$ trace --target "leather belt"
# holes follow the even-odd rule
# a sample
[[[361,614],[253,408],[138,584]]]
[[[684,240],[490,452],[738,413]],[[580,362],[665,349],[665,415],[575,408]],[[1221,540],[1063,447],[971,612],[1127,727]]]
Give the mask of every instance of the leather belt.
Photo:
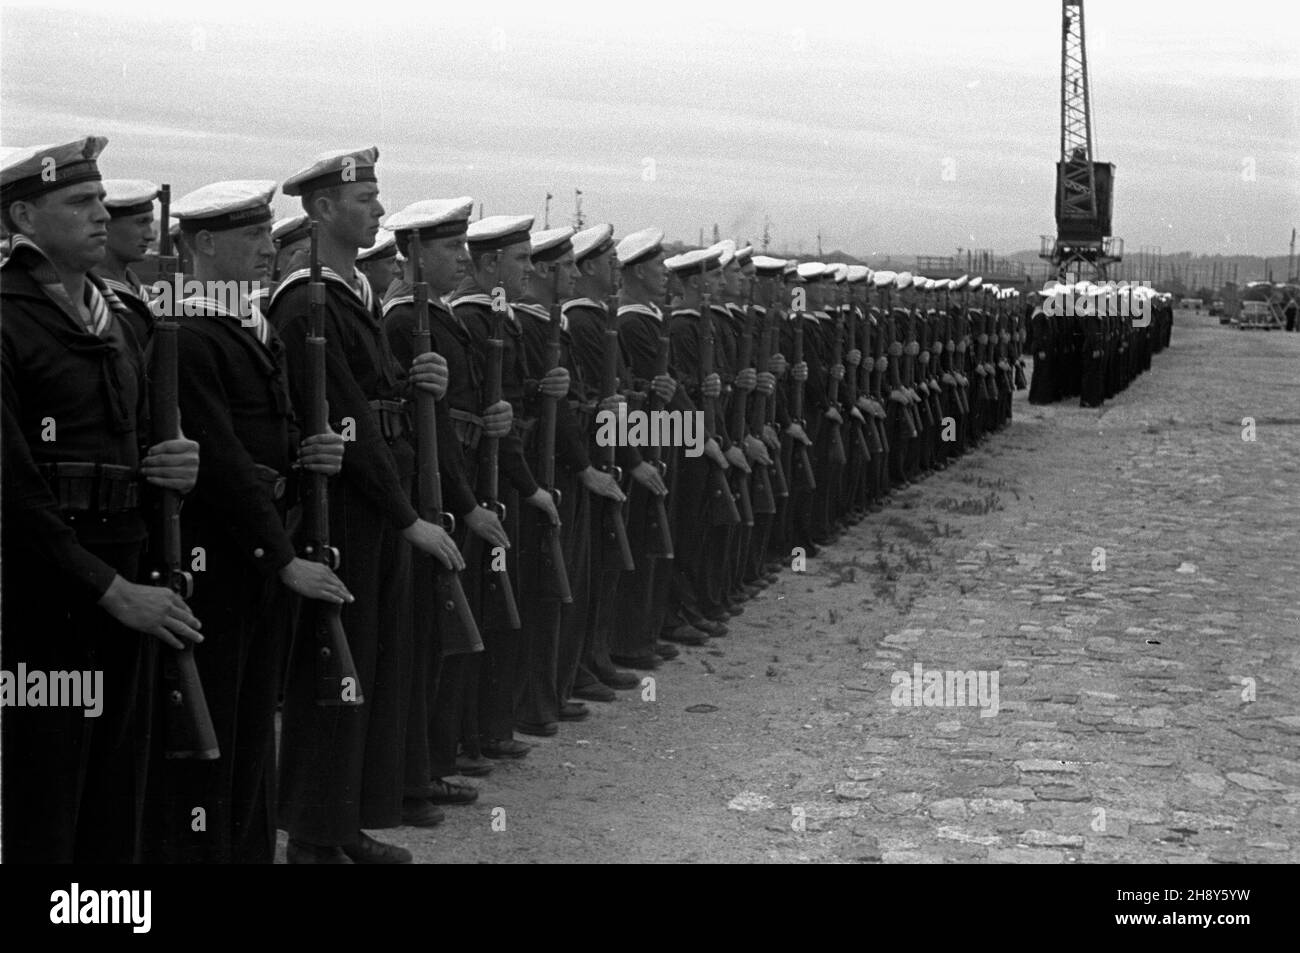
[[[287,479],[272,467],[255,463],[254,468],[256,475],[260,481],[266,484],[274,501],[280,501],[284,496],[287,484]]]
[[[390,444],[400,438],[409,428],[407,421],[407,402],[403,400],[372,400],[368,402],[369,408],[376,413],[385,441]]]
[[[448,408],[448,415],[453,423],[453,428],[464,449],[472,451],[476,449],[483,432],[484,422],[482,418],[469,412],[453,408]]]
[[[90,462],[58,462],[38,465],[38,469],[56,498],[60,511],[71,514],[109,515],[128,512],[139,508],[141,497],[137,471],[131,467]]]

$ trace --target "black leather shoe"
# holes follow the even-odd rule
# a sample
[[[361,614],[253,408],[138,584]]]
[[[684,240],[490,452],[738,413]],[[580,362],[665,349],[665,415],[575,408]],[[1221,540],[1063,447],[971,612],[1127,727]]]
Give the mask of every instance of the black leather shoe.
[[[743,613],[744,609],[742,606],[729,604],[725,606],[725,611],[731,616],[737,616]]]
[[[440,778],[431,779],[429,788],[430,792],[429,799],[433,804],[467,804],[475,802],[479,796],[478,790],[471,786],[452,783]]]
[[[721,637],[726,635],[728,631],[727,625],[721,622],[717,622],[702,619],[698,622],[692,623],[693,627],[699,629],[709,635],[715,637]]]
[[[545,723],[516,723],[515,730],[520,733],[538,737],[551,737],[558,733],[558,722],[547,722]]]
[[[675,646],[670,643],[659,641],[655,645],[654,652],[659,658],[665,660],[671,660],[680,656],[680,650]]]
[[[410,852],[404,848],[378,841],[362,831],[359,835],[356,844],[345,846],[341,849],[355,864],[393,865],[411,863],[413,858]]]
[[[579,702],[568,701],[561,704],[559,712],[560,721],[576,722],[584,720],[589,717],[590,711],[587,707]]]
[[[596,674],[601,683],[613,689],[624,690],[638,688],[642,679],[633,672],[616,669],[611,669],[607,671],[600,671]]]
[[[726,622],[731,614],[724,608],[718,607],[705,614],[705,618],[709,621],[718,622]]]
[[[598,681],[579,687],[575,687],[571,694],[576,698],[586,701],[609,703],[614,701],[617,696],[613,689]],[[633,675],[634,684],[638,682]]]
[[[528,744],[512,739],[483,739],[480,746],[482,754],[486,757],[496,760],[505,759],[517,759],[525,757],[532,748]]]
[[[472,758],[462,754],[457,756],[455,764],[457,773],[466,777],[481,777],[490,774],[494,766],[488,759],[480,757]]]
[[[663,641],[692,646],[697,646],[705,644],[708,638],[706,634],[692,626],[683,624],[671,630],[667,630],[661,633],[660,637]]]
[[[662,657],[656,652],[638,656],[611,656],[611,660],[622,667],[643,671],[655,670],[659,667]]]
[[[353,863],[349,856],[338,846],[326,846],[314,845],[290,839],[286,851],[286,863],[291,864],[349,864]]]
[[[445,819],[445,813],[428,798],[403,798],[401,818],[403,826],[426,828],[434,827],[442,823]]]

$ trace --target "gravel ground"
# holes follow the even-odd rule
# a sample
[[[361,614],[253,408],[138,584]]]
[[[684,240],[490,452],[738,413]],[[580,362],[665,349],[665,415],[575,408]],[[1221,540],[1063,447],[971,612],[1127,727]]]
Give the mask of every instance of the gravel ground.
[[[527,758],[478,781],[479,803],[450,809],[442,827],[383,832],[425,862],[526,861],[571,862],[1300,862],[1300,705],[1295,583],[1300,515],[1300,335],[1236,331],[1204,316],[1178,312],[1171,349],[1155,357],[1152,370],[1101,409],[1029,406],[1018,393],[1013,424],[962,461],[901,494],[798,573],[786,572],[733,622],[731,633],[660,668],[651,691],[628,692],[537,745]],[[923,670],[975,672],[989,690],[980,704],[903,706],[893,676]],[[1254,441],[1243,440],[1243,417],[1255,419]]]

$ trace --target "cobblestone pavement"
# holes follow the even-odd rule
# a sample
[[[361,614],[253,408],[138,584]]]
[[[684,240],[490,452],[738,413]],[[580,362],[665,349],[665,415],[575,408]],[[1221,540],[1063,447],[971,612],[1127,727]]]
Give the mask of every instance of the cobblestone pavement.
[[[787,572],[736,620],[728,637],[689,651],[656,673],[653,702],[633,692],[538,745],[529,757],[482,780],[479,804],[449,810],[448,822],[433,831],[386,832],[425,860],[1012,862],[1295,862],[1300,860],[1300,690],[1300,606],[1296,599],[1300,510],[1300,335],[1238,331],[1180,311],[1171,349],[1156,357],[1152,370],[1101,409],[1029,406],[1018,394],[1013,425],[960,462],[902,494],[798,573]],[[997,675],[998,709],[894,705],[893,675],[922,669],[984,672],[988,689]],[[1255,419],[1254,441],[1243,440],[1244,417]]]

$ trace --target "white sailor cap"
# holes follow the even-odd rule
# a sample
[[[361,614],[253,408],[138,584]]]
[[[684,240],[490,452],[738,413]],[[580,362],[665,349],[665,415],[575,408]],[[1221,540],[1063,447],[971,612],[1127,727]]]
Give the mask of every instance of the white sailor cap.
[[[300,213],[277,220],[272,226],[272,239],[283,246],[310,237],[310,217],[305,213]]]
[[[913,276],[910,272],[904,271],[896,275],[894,279],[895,287],[901,290],[908,289],[913,283]]]
[[[202,230],[219,231],[266,223],[272,220],[271,200],[278,184],[271,180],[229,180],[210,184],[189,193],[172,203],[171,212],[180,221],[182,231],[192,234]]]
[[[983,279],[980,275],[970,279],[967,285],[968,289],[972,291],[978,290],[983,285]]]
[[[867,281],[871,274],[870,270],[867,266],[859,265],[849,265],[847,268],[847,283],[859,283]]]
[[[876,288],[882,288],[891,286],[896,280],[897,276],[895,272],[887,270],[875,271],[872,276],[872,281]]]
[[[181,228],[181,224],[174,214],[169,214],[168,228],[169,234],[173,239],[177,238],[180,234]]]
[[[357,262],[372,260],[377,260],[395,256],[397,252],[395,234],[386,228],[380,228],[377,234],[375,243],[370,247],[358,252],[356,258]]]
[[[735,259],[736,243],[730,239],[724,239],[711,246],[709,250],[716,250],[719,254],[719,266],[725,268]]]
[[[737,248],[735,254],[735,258],[742,266],[751,260],[754,252],[753,244],[747,244]]]
[[[137,215],[152,211],[154,202],[161,188],[151,181],[138,179],[109,179],[102,182],[106,195],[103,203],[113,218]]]
[[[786,260],[764,255],[755,255],[752,260],[756,273],[762,276],[779,276],[784,270],[787,264]]]
[[[109,140],[101,136],[85,136],[69,142],[14,149],[5,156],[0,166],[0,203],[7,207],[11,202],[29,199],[84,182],[103,180],[96,161]]]
[[[930,292],[936,290],[936,280],[927,277],[924,281],[923,291]]]
[[[474,200],[466,195],[459,198],[422,200],[411,204],[387,217],[383,222],[383,226],[394,233],[418,231],[422,241],[459,236],[466,233]]]
[[[691,250],[666,259],[664,263],[666,268],[676,274],[684,277],[703,273],[720,267],[721,257],[721,249],[713,248]]]
[[[842,283],[847,281],[848,275],[848,266],[843,263],[832,263],[827,265],[826,275],[837,283]]]
[[[300,196],[324,188],[355,182],[377,182],[374,168],[379,155],[377,147],[372,146],[368,148],[335,150],[319,154],[305,167],[294,173],[285,180],[282,189],[285,195]]]
[[[530,237],[531,245],[531,257],[534,262],[551,262],[559,259],[573,248],[572,239],[575,230],[570,227],[561,227],[532,233]]]
[[[467,239],[470,246],[477,250],[492,250],[531,240],[529,233],[535,220],[533,216],[496,215],[480,219],[468,226]]]
[[[574,252],[575,262],[580,262],[588,258],[601,255],[614,247],[613,240],[613,225],[606,223],[602,223],[584,229],[573,235],[572,242]]]
[[[970,279],[968,275],[965,274],[951,281],[950,288],[953,291],[961,290],[966,287]]]
[[[809,282],[820,280],[826,276],[827,268],[826,264],[819,262],[812,261],[800,263],[797,267],[797,272],[799,277]]]
[[[660,253],[664,236],[663,230],[655,228],[647,228],[629,234],[619,241],[616,247],[616,252],[620,265],[627,267],[646,261]]]
[[[943,278],[934,281],[933,286],[930,290],[937,291],[945,291],[949,290],[953,279]]]

